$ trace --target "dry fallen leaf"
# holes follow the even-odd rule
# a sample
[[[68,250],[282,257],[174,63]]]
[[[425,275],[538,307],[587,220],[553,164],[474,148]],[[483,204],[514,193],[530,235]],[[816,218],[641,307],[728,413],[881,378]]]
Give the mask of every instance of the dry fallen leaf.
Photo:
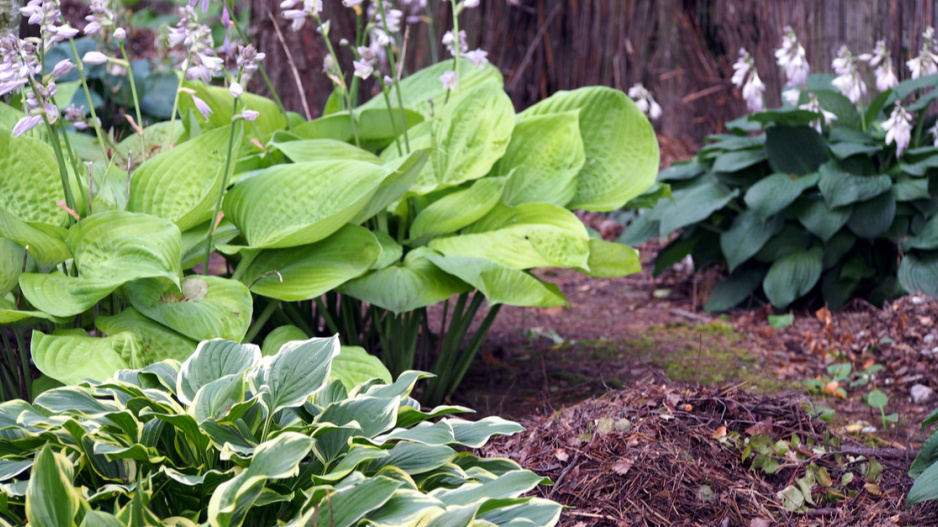
[[[566,462],[569,458],[569,454],[566,451],[558,449],[553,452],[555,458],[562,462]]]
[[[713,433],[712,438],[717,439],[724,437],[727,435],[727,430],[725,426],[721,426],[716,429],[717,430]]]
[[[612,471],[618,475],[622,476],[626,475],[633,465],[633,463],[629,461],[618,461],[612,465]]]
[[[823,389],[824,393],[829,395],[843,399],[845,396],[842,390],[840,390],[840,382],[836,381],[831,381],[826,383]]]
[[[549,316],[555,316],[560,314],[566,309],[562,306],[558,306],[554,307],[551,307],[540,309],[539,312],[544,315]]]
[[[826,326],[830,326],[833,322],[833,318],[830,311],[827,307],[823,307],[815,312],[817,319],[821,322]]]

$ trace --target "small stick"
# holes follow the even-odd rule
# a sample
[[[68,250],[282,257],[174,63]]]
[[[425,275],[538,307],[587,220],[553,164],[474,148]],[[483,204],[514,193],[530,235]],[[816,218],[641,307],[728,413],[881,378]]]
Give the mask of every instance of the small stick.
[[[312,116],[299,74],[291,52],[285,41],[284,37],[275,18],[268,7],[266,11],[285,53],[287,60],[295,79],[302,106],[307,120],[311,120]]]

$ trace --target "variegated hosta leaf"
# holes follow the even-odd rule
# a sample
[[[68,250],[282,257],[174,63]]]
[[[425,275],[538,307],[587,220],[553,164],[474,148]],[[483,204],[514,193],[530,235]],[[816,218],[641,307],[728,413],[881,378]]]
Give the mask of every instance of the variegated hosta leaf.
[[[133,174],[131,180],[131,198],[128,207],[129,211],[146,213],[172,221],[183,231],[210,220],[223,180],[229,133],[234,125],[235,141],[232,152],[237,152],[240,140],[242,123],[238,123],[208,131],[145,162]],[[229,165],[229,177],[234,168],[234,162]]]
[[[254,344],[242,344],[221,339],[215,339],[200,342],[195,352],[182,364],[177,378],[176,391],[178,398],[184,403],[190,403],[200,388],[225,376],[236,374],[242,374],[259,363],[261,356],[260,349]]]
[[[486,178],[475,181],[467,188],[450,193],[429,205],[418,213],[410,229],[410,237],[414,240],[421,240],[455,232],[479,220],[494,207],[499,200],[505,187],[507,178]]]
[[[63,454],[56,453],[51,444],[45,444],[36,457],[26,493],[26,515],[30,526],[41,527],[58,527],[74,525],[74,520],[80,505],[80,492],[71,484],[74,473],[72,462]]]
[[[585,164],[585,154],[583,142],[581,138],[578,111],[526,117],[516,123],[508,148],[505,154],[493,168],[493,174],[501,176],[511,175],[500,201],[510,206],[526,203],[549,203],[564,206],[572,200],[576,191],[577,181],[576,177]]]
[[[527,272],[502,265],[488,259],[457,256],[444,256],[436,254],[428,254],[427,258],[441,269],[465,281],[480,291],[486,298],[490,304],[506,304],[515,306],[538,307],[564,306],[568,304],[563,294],[556,285],[544,282]]]
[[[284,249],[270,249],[261,251],[247,267],[241,278],[242,283],[249,285],[252,292],[267,297],[290,301],[303,300],[315,298],[368,271],[377,260],[382,251],[381,246],[375,236],[365,228],[352,225],[347,225],[331,236],[314,244]]]
[[[362,210],[391,171],[380,166],[359,161],[326,161],[275,166],[235,185],[227,194],[224,205],[225,213],[242,232],[248,246],[254,248],[283,248],[310,244],[323,239],[335,232]]]
[[[242,339],[250,326],[253,309],[253,300],[247,288],[240,282],[222,277],[194,275],[184,279],[180,289],[156,279],[140,280],[127,284],[125,288],[132,305],[145,316],[171,328],[181,334],[196,340],[205,340],[216,337],[237,341]]]
[[[301,405],[312,395],[322,389],[329,376],[333,359],[340,353],[340,345],[337,335],[329,338],[315,338],[303,341],[293,341],[285,343],[276,355],[262,358],[260,366],[251,380],[255,393],[260,393],[269,412],[274,413],[282,409]]]
[[[85,379],[104,381],[120,369],[137,368],[145,366],[145,357],[131,333],[119,333],[103,338],[97,338],[84,335],[48,335],[34,330],[31,342],[31,354],[37,368],[44,374],[65,384],[76,384]]]
[[[125,332],[134,335],[142,350],[142,356],[148,364],[161,361],[165,359],[173,359],[181,362],[187,359],[195,350],[197,346],[197,342],[182,335],[164,325],[154,321],[142,315],[133,308],[128,308],[117,315],[111,316],[100,316],[95,319],[95,325],[97,329],[106,335],[113,335]]]
[[[635,104],[623,92],[605,87],[589,87],[571,91],[561,91],[522,112],[520,118],[579,110],[580,133],[585,149],[585,163],[577,178],[577,192],[567,208],[608,211],[622,207],[629,199],[639,195],[654,183],[658,171],[659,159],[658,143],[652,126]]]
[[[66,225],[67,213],[57,205],[57,201],[64,201],[65,196],[58,164],[52,147],[40,141],[25,136],[14,138],[9,130],[0,129],[0,208],[7,210],[17,218],[26,222],[40,222],[57,226]]]
[[[469,291],[471,287],[461,280],[443,271],[429,260],[426,256],[431,253],[424,248],[419,248],[408,253],[403,262],[380,269],[371,271],[363,276],[347,282],[338,288],[339,292],[399,314],[427,306],[446,299],[455,294]]]
[[[429,247],[447,256],[461,256],[487,259],[506,266],[518,269],[527,269],[539,267],[559,267],[588,269],[589,247],[589,236],[584,226],[574,214],[556,205],[531,203],[514,207],[498,204],[482,219],[464,229],[461,234],[431,241]]]
[[[148,215],[116,211],[111,211],[86,218],[72,226],[68,232],[67,245],[72,254],[78,269],[78,277],[73,277],[62,274],[24,274],[19,278],[22,293],[36,308],[57,316],[69,316],[81,313],[125,283],[142,278],[157,277],[175,284],[179,282],[181,245],[179,228],[168,221]]]

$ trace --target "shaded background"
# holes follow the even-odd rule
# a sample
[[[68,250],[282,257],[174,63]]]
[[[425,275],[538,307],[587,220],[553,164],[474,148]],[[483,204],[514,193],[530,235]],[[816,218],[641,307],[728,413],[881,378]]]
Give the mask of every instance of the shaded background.
[[[767,106],[778,105],[782,74],[775,64],[774,49],[779,45],[783,26],[792,25],[804,44],[813,71],[831,72],[830,64],[841,44],[847,44],[855,54],[870,52],[879,38],[886,39],[900,79],[909,76],[904,62],[919,52],[923,28],[934,23],[937,1],[921,0],[482,0],[480,7],[464,11],[460,27],[468,32],[470,48],[481,47],[505,76],[506,89],[520,110],[558,90],[600,84],[626,90],[638,81],[648,87],[666,112],[654,125],[660,135],[697,146],[706,134],[719,131],[722,123],[745,113],[745,107],[729,80],[739,47],[749,49],[767,86]],[[304,113],[297,81],[284,52],[284,43],[291,53],[312,115],[317,116],[331,91],[331,82],[320,73],[325,47],[310,23],[296,34],[290,30],[288,21],[278,20],[284,41],[277,36],[270,16],[279,13],[279,0],[251,0],[254,44],[269,55],[264,64],[287,108]],[[406,61],[409,72],[431,63],[428,28],[424,23],[411,25]],[[337,0],[325,0],[325,18],[331,20],[333,41],[353,35],[354,14]],[[437,23],[450,20],[449,2],[427,0]],[[436,43],[451,24],[435,26]],[[261,82],[252,88],[267,93]],[[350,55],[345,55],[342,64],[350,64]],[[867,82],[875,88],[870,71]]]

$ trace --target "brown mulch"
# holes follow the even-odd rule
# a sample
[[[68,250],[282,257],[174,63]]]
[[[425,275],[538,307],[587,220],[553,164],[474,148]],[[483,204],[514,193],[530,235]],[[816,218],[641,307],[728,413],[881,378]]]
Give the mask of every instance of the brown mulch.
[[[508,457],[553,480],[555,486],[540,488],[541,495],[571,507],[563,513],[560,525],[567,527],[653,525],[683,525],[766,526],[783,519],[788,525],[938,525],[938,504],[918,505],[906,512],[903,501],[911,483],[905,472],[915,452],[898,449],[871,449],[849,440],[829,445],[825,454],[802,447],[799,460],[792,455],[780,458],[781,467],[772,475],[749,467],[752,458],[742,462],[739,443],[715,439],[725,433],[739,433],[739,441],[757,433],[788,441],[796,433],[805,446],[809,440],[824,446],[828,431],[824,423],[809,416],[807,399],[787,396],[772,398],[751,394],[734,387],[701,386],[688,388],[646,383],[583,402],[554,414],[522,420],[528,431],[512,437],[496,440],[484,450],[485,455]],[[786,512],[777,493],[805,475],[808,460],[827,470],[838,492],[850,493],[854,496],[819,504],[802,513]],[[864,456],[875,457],[884,468],[877,486],[868,485],[862,475]],[[857,476],[854,481],[841,488],[841,475],[851,471]],[[816,498],[823,494],[814,486]]]

